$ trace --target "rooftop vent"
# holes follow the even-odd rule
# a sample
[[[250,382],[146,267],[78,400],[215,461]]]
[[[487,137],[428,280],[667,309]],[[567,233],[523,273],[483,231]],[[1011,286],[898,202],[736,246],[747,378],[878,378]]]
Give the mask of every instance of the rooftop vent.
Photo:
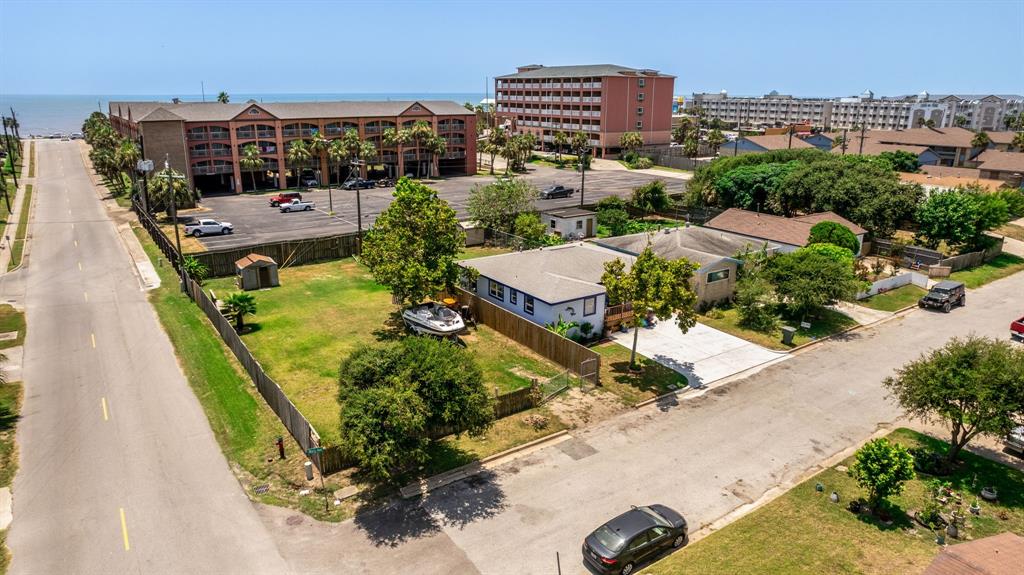
[[[539,64],[531,64],[529,65],[521,66],[516,69],[520,73],[540,69],[545,67]]]

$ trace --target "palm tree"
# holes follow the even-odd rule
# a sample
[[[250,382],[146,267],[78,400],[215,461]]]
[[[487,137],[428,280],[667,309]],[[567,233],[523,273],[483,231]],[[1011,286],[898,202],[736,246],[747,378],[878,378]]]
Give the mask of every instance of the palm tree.
[[[234,316],[236,325],[236,331],[241,332],[244,327],[244,315],[254,315],[256,312],[256,301],[252,294],[241,292],[230,294],[224,301],[224,305],[228,314]]]
[[[974,137],[971,142],[971,146],[974,148],[987,148],[991,142],[991,139],[985,131],[979,131]]]
[[[384,146],[391,147],[396,147],[397,153],[401,158],[404,151],[404,146],[408,145],[413,139],[410,130],[406,129],[397,130],[393,128],[386,128],[382,134],[382,142]],[[398,174],[398,177],[402,177],[405,174]]]
[[[435,168],[435,162],[439,156],[444,155],[447,150],[447,140],[436,134],[426,140],[425,144],[425,148],[429,155],[428,170],[433,170],[436,176],[440,168]],[[428,178],[431,175],[428,171]]]
[[[712,129],[707,136],[707,142],[711,149],[716,156],[721,146],[721,145],[725,143],[725,137],[719,129]]]
[[[328,150],[330,145],[330,140],[326,139],[318,130],[313,135],[308,147],[309,152],[317,157],[320,161],[319,165],[326,163]],[[328,180],[330,179],[328,174]]]
[[[186,178],[176,170],[172,168],[167,168],[155,174],[152,178],[149,185],[149,191],[152,200],[159,204],[163,204],[168,217],[172,216],[176,204],[189,199],[191,195]]]
[[[411,136],[417,147],[417,176],[420,177],[422,164],[420,160],[421,154],[421,150],[424,149],[427,141],[434,136],[434,132],[429,123],[425,121],[421,120],[415,122],[410,131]]]
[[[260,156],[259,148],[255,144],[251,143],[244,146],[239,162],[240,167],[251,174],[253,189],[254,192],[256,188],[255,172],[262,170],[265,163]]]
[[[220,91],[217,97],[217,101],[220,103],[229,103],[229,96],[227,92],[223,91]]]
[[[642,134],[636,132],[625,132],[620,137],[619,143],[620,147],[628,152],[634,152],[644,145]]]
[[[134,191],[137,183],[135,167],[141,157],[138,146],[128,138],[123,138],[115,153],[115,162],[122,173],[127,173],[130,179],[133,191]],[[123,185],[123,181],[117,183]]]
[[[301,174],[302,169],[307,163],[311,157],[309,149],[304,141],[300,139],[291,140],[286,156],[288,161],[296,170],[296,187],[300,186]]]
[[[490,157],[490,174],[494,176],[494,163],[495,157],[501,153],[507,141],[507,135],[503,128],[497,126],[489,134],[485,148]]]
[[[962,115],[957,115],[954,119],[954,125],[957,127],[964,127],[969,123],[966,117]]]
[[[1019,151],[1024,151],[1024,132],[1017,132],[1014,137],[1012,141],[1012,146]]]
[[[935,126],[935,122],[933,119],[929,119],[924,122],[925,127],[932,128],[936,127]]]
[[[327,152],[328,168],[328,189],[330,192],[330,178],[333,173],[333,168],[339,166],[347,157],[347,151],[341,139],[331,139]]]
[[[561,163],[562,157],[562,150],[564,146],[568,145],[569,141],[568,135],[564,131],[558,130],[554,136],[554,144],[556,145],[557,149],[558,162]]]

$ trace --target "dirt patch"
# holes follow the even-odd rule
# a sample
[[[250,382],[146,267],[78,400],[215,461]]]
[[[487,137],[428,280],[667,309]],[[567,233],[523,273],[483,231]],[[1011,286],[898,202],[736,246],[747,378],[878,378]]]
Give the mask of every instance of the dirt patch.
[[[517,366],[508,369],[514,374],[527,379],[534,380],[540,382],[548,379]]]
[[[611,417],[629,408],[614,395],[599,389],[589,392],[584,392],[578,388],[571,388],[556,398],[548,404],[549,409],[572,429],[583,427]]]

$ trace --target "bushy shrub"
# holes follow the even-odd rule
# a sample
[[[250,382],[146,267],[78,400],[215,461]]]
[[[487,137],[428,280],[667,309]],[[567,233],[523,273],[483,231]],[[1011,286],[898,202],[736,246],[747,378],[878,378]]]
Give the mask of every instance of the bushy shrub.
[[[613,236],[623,235],[627,233],[630,222],[629,214],[622,209],[606,209],[598,212],[597,219],[599,225],[607,227]]]
[[[737,285],[735,304],[741,325],[763,333],[773,333],[779,326],[779,320],[774,302],[774,291],[770,283],[760,278],[752,277],[740,281]]]
[[[653,167],[654,163],[652,159],[648,157],[640,157],[630,164],[631,169],[649,169]]]
[[[627,204],[623,199],[617,196],[610,196],[603,198],[598,202],[596,207],[599,212],[612,209],[625,210]]]

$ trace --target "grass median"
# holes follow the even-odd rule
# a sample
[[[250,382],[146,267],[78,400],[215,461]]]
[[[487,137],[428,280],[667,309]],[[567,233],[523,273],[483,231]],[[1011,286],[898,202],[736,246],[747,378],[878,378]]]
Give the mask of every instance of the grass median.
[[[18,454],[15,439],[16,425],[19,418],[22,399],[22,385],[17,382],[10,382],[5,384],[0,384],[0,487],[9,487],[12,483],[18,467]],[[3,528],[0,532],[0,574],[6,573],[9,565],[10,555],[5,545],[7,531]]]
[[[890,524],[882,522],[874,516],[854,513],[846,506],[852,499],[865,498],[867,493],[839,466],[830,468],[800,484],[773,501],[716,532],[642,571],[651,575],[683,575],[705,573],[755,573],[767,575],[921,573],[939,551],[935,532],[913,521],[911,512],[935,500],[934,477],[921,473],[907,483],[904,494],[891,498],[894,513]],[[961,452],[962,464],[949,476],[937,479],[950,483],[953,490],[963,494],[964,513],[983,486],[992,485],[998,488],[1000,501],[992,503],[981,501],[981,515],[968,514],[963,532],[972,540],[1007,531],[1024,535],[1024,473],[968,452]],[[941,451],[948,447],[946,443],[907,429],[898,429],[889,435],[889,439],[909,447],[923,447]],[[832,503],[828,497],[833,490],[839,494],[840,504]],[[852,464],[852,456],[841,464],[847,468]],[[955,544],[963,540],[947,538],[946,543]],[[818,483],[822,484],[823,492],[815,490]],[[947,504],[944,509],[949,512],[952,504]]]
[[[830,336],[855,326],[857,322],[848,316],[834,310],[826,309],[818,312],[818,317],[806,319],[810,324],[809,328],[798,327],[791,347],[781,343],[782,335],[781,329],[776,329],[769,333],[752,330],[741,325],[737,309],[733,307],[716,308],[698,316],[698,322],[772,350],[787,351],[795,347]],[[784,325],[799,326],[800,321],[782,320]]]
[[[25,194],[21,206],[15,236],[11,246],[11,254],[8,266],[8,272],[14,269],[21,266],[27,234],[27,229],[30,217],[31,206],[33,191],[33,185],[28,183],[25,187]]]

